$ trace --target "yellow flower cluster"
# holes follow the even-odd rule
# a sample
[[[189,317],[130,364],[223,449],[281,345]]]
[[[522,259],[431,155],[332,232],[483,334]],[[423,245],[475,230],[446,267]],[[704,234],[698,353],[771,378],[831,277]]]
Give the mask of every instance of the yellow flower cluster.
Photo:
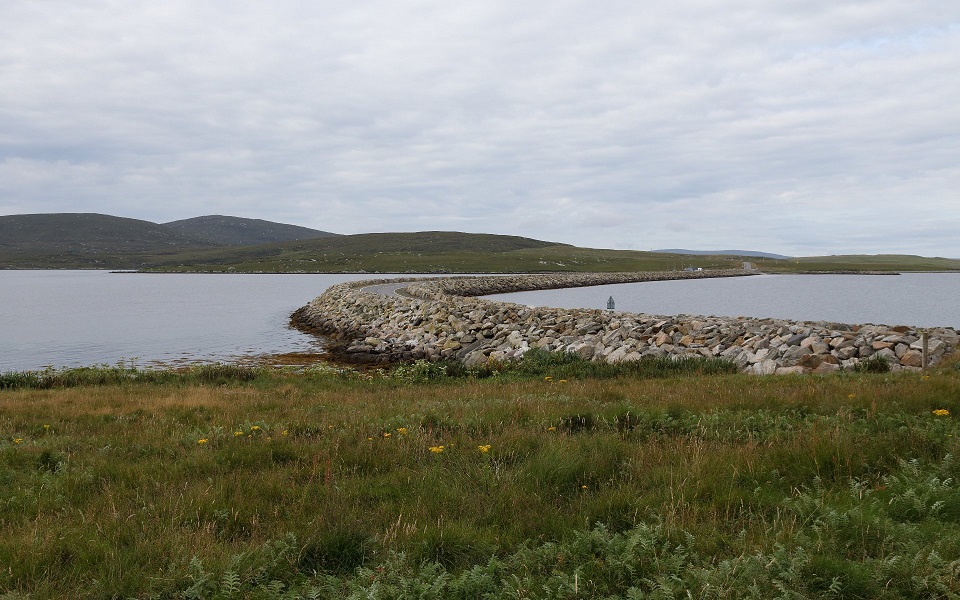
[[[245,433],[241,430],[235,430],[234,433],[235,437],[238,437],[243,435]]]
[[[19,444],[23,442],[24,441],[23,438],[14,438],[13,440],[14,444]]]
[[[402,435],[406,435],[408,432],[407,428],[403,427],[399,427],[395,430]]]
[[[945,409],[937,409],[932,412],[936,416],[949,416],[950,414],[949,410]]]
[[[489,444],[485,445],[480,445],[478,446],[478,450],[482,453],[487,453],[491,450],[491,446],[492,445]]]
[[[435,453],[433,454],[438,454],[443,452],[445,448],[442,444],[437,446],[433,446],[429,447],[430,452]]]
[[[202,445],[208,443],[208,439],[206,438],[202,438],[197,440],[197,444]]]

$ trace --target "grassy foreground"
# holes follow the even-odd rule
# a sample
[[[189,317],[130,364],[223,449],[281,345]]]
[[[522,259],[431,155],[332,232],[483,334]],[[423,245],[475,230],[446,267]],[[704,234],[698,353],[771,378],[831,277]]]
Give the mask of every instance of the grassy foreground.
[[[755,377],[723,373],[725,366],[700,362],[681,369],[588,372],[584,366],[535,355],[529,364],[512,371],[449,375],[442,366],[412,365],[390,374],[359,374],[324,368],[297,374],[226,368],[151,375],[121,370],[85,370],[66,376],[0,375],[0,597],[161,598],[944,598],[960,596],[960,433],[960,371],[950,367],[928,374],[843,374],[827,377]]]

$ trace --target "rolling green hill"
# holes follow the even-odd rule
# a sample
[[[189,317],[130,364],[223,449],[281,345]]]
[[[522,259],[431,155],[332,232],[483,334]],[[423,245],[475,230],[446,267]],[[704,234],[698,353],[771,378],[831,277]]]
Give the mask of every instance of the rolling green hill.
[[[426,272],[455,273],[573,271],[597,271],[602,272],[681,269],[686,266],[709,268],[729,268],[742,266],[742,258],[732,256],[685,256],[636,251],[593,249],[512,236],[450,232],[360,234],[270,246],[222,249],[186,253],[161,260],[150,270],[208,272],[378,272],[383,273]]]
[[[201,238],[222,246],[245,246],[284,242],[335,236],[339,234],[292,225],[262,220],[219,215],[208,215],[164,223],[163,226],[185,235]]]
[[[914,255],[901,255],[881,254],[879,255],[845,255],[793,258],[786,260],[755,259],[753,262],[760,268],[772,272],[807,272],[868,271],[960,271],[960,260],[938,257],[925,257]]]
[[[159,256],[180,252],[186,249],[200,249],[213,247],[214,243],[194,236],[183,234],[153,222],[92,213],[58,213],[4,216],[0,216],[0,268],[134,268],[139,265],[138,256],[151,255]]]
[[[960,271],[960,260],[903,255],[860,255],[794,258],[786,260],[710,254],[696,255],[586,248],[515,236],[453,232],[378,233],[339,235],[261,220],[219,216],[206,216],[163,224],[102,214],[63,214],[0,216],[0,268],[61,268],[138,269],[167,272],[251,272],[327,273],[338,272],[402,273],[447,273],[674,270],[686,267],[733,268],[748,260],[761,270],[774,273],[876,271]],[[243,246],[259,240],[301,236],[327,236]]]
[[[359,272],[384,273],[427,272],[454,273],[571,271],[593,271],[602,272],[682,269],[689,266],[708,269],[740,267],[745,259],[734,255],[688,255],[622,250],[591,249],[518,237],[450,232],[360,234],[276,245],[194,251],[159,259],[149,270],[203,272]],[[821,258],[817,257],[786,260],[759,258],[746,258],[762,271],[777,273],[857,271],[960,271],[960,260],[906,256],[840,256]]]
[[[557,251],[563,254],[576,249],[571,246],[514,236],[431,231],[433,232],[359,234],[253,247],[219,249],[186,253],[158,261],[154,270],[265,272],[496,272],[516,270],[557,270],[555,264],[552,269],[548,263],[540,264],[536,253],[548,251],[545,256]]]
[[[47,214],[0,216],[0,248],[4,251],[51,253],[56,252],[101,253],[138,253],[159,252],[194,247],[211,247],[215,244],[200,237],[176,231],[162,225],[147,221],[92,213],[59,213]]]
[[[142,220],[92,213],[55,213],[0,216],[0,268],[86,268],[135,269],[162,261],[165,257],[181,253],[214,248],[272,243],[337,235],[328,232],[256,219],[250,219],[213,215],[160,224]]]

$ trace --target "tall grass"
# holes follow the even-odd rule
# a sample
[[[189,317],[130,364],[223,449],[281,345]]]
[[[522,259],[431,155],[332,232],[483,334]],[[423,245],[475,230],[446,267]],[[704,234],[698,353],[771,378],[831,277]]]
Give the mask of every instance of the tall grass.
[[[929,374],[842,374],[830,377],[668,376],[658,378],[561,376],[563,364],[540,364],[526,376],[442,377],[440,385],[413,384],[394,376],[347,377],[324,371],[301,375],[260,373],[252,380],[220,385],[177,379],[34,389],[24,387],[0,391],[0,591],[37,597],[488,598],[795,597],[948,597],[960,593],[960,501],[958,457],[960,374],[954,369]]]
[[[267,375],[267,370],[260,368],[217,363],[193,366],[178,370],[159,369],[155,370],[148,370],[119,366],[104,366],[63,369],[48,368],[40,371],[6,372],[0,374],[0,390],[29,389],[49,389],[81,386],[114,385],[123,383],[178,384],[248,382]]]

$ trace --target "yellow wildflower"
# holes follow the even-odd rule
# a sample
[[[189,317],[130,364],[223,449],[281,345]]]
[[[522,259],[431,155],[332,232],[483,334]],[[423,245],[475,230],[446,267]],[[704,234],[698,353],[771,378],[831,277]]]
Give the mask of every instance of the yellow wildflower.
[[[208,439],[204,438],[202,438],[197,440],[197,443],[200,445],[206,444],[208,441]]]
[[[14,438],[13,440],[14,444],[19,444],[23,442],[23,438]]]
[[[937,416],[949,416],[950,414],[949,410],[945,409],[937,409],[933,411],[933,414]]]
[[[373,437],[369,437],[366,439],[370,440],[373,440]]]
[[[388,438],[392,436],[393,435],[389,432],[384,432],[383,435],[384,438]]]
[[[552,381],[553,377],[551,376],[545,376],[544,379],[544,381],[548,381],[546,382]]]
[[[567,381],[566,379],[563,379],[559,380],[559,383],[566,383]]]
[[[478,450],[482,453],[487,453],[491,450],[491,446],[492,445],[489,444],[485,445],[480,445],[478,446]]]
[[[243,435],[245,433],[241,430],[238,430],[234,432],[235,437],[238,437]]]
[[[251,431],[260,431],[261,429],[261,427],[257,425],[251,426]]]
[[[435,446],[429,447],[429,449],[432,453],[437,454],[441,453],[445,450],[443,445],[438,445],[440,446]]]
[[[281,433],[282,436],[287,436],[288,434],[288,430],[284,429]]]
[[[50,429],[50,425],[48,424],[44,424],[43,427],[45,430],[49,430]]]
[[[930,379],[929,375],[924,375],[920,378],[925,381]]]
[[[588,489],[588,486],[584,484],[585,485],[581,485],[581,489],[585,489],[584,490]]]
[[[399,427],[395,430],[402,435],[406,435],[408,432],[407,428],[403,427]]]
[[[848,399],[852,399],[856,397],[856,394],[852,393],[847,395]]]
[[[552,426],[547,428],[548,431],[556,431],[557,428],[554,426]]]

